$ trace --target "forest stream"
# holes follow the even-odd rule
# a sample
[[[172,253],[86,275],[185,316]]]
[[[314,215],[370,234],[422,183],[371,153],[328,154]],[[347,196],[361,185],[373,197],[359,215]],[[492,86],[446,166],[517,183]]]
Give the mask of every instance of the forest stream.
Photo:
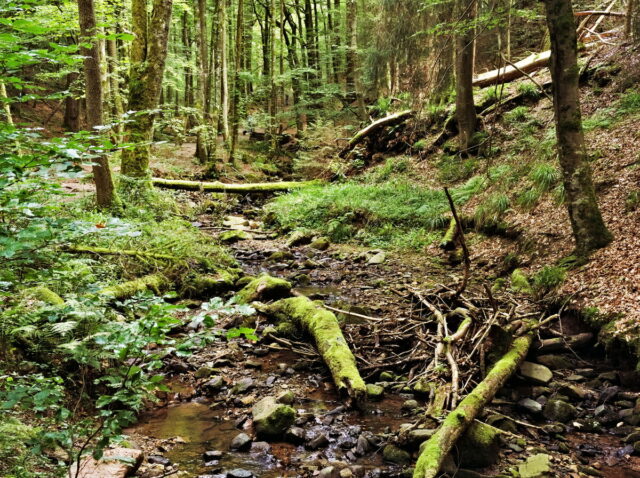
[[[429,402],[429,395],[404,385],[406,365],[360,367],[365,381],[381,383],[387,391],[381,399],[370,400],[363,411],[348,410],[338,396],[324,365],[313,348],[302,341],[281,340],[267,345],[229,342],[225,348],[206,349],[186,361],[173,359],[165,365],[172,391],[165,396],[161,405],[146,412],[136,426],[126,431],[134,442],[147,451],[148,461],[136,476],[149,477],[180,471],[189,476],[211,477],[346,476],[406,476],[402,468],[413,460],[405,450],[414,453],[428,432],[414,433],[399,439],[397,434],[419,420]],[[590,342],[586,347],[543,354],[543,362],[553,369],[553,381],[546,384],[521,374],[511,379],[486,412],[485,421],[505,431],[498,448],[490,447],[480,453],[494,455],[484,462],[466,452],[466,463],[480,467],[480,473],[460,468],[455,476],[502,476],[511,465],[515,469],[536,453],[550,454],[558,476],[640,477],[640,458],[632,456],[634,439],[626,436],[635,429],[629,425],[635,401],[640,396],[634,372],[625,372]],[[407,346],[407,337],[362,317],[383,317],[400,324],[406,317],[423,317],[420,306],[400,292],[403,284],[407,286],[426,276],[443,281],[451,271],[434,269],[416,258],[408,261],[388,254],[371,261],[381,250],[355,250],[334,245],[320,250],[307,246],[287,247],[283,240],[261,230],[262,225],[256,221],[259,205],[247,204],[226,220],[225,227],[214,228],[208,215],[198,217],[198,226],[216,235],[223,229],[251,230],[255,239],[239,241],[231,248],[247,275],[267,274],[288,279],[296,285],[296,291],[342,311],[358,313],[361,317],[337,313],[361,363],[376,362],[360,348],[368,335],[390,332],[386,343],[399,350]],[[295,426],[281,439],[270,442],[252,440],[251,406],[267,395],[287,396],[298,413]],[[553,417],[566,425],[552,424],[540,413],[552,388],[554,398],[565,400],[570,417]],[[570,313],[566,313],[561,323],[566,334],[587,334],[591,331]]]

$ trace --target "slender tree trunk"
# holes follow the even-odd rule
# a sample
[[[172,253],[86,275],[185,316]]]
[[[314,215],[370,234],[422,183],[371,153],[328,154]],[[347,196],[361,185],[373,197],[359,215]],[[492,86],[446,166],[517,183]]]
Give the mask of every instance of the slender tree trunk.
[[[80,51],[84,58],[84,68],[87,110],[87,120],[89,128],[96,134],[96,128],[102,126],[104,118],[103,105],[103,85],[102,81],[99,44],[96,38],[96,20],[93,0],[78,0],[78,9],[81,40],[80,45]],[[97,205],[101,208],[110,208],[116,201],[114,186],[108,159],[106,155],[98,155],[94,160],[94,164],[92,168],[96,190]]]
[[[129,82],[129,95],[128,110],[142,112],[127,124],[125,132],[128,142],[136,144],[131,148],[123,151],[121,171],[123,176],[136,179],[147,179],[149,175],[150,143],[153,137],[154,111],[158,106],[167,53],[167,46],[172,8],[172,0],[154,0],[150,23],[147,18],[147,0],[132,0],[132,29],[135,37],[131,47],[131,68]]]
[[[2,103],[2,107],[5,117],[5,122],[12,126],[15,124],[14,123],[11,111],[10,103],[7,95],[7,91],[4,82],[0,82],[0,99]]]
[[[244,41],[244,0],[238,0],[238,5],[236,25],[235,66],[235,76],[232,107],[232,121],[230,159],[231,162],[235,161],[239,132],[240,117],[241,83],[240,75],[242,70],[243,49]]]
[[[70,93],[65,99],[65,109],[63,123],[64,128],[68,131],[79,131],[81,127],[81,106],[80,101],[73,92],[73,85],[78,78],[80,74],[73,72],[66,75],[66,88]]]
[[[291,27],[291,37],[290,39],[285,28],[283,26],[283,39],[286,44],[288,60],[290,70],[295,70],[300,67],[300,60],[298,56],[297,44],[298,34],[298,28],[289,11],[285,9],[285,16]],[[293,93],[293,105],[295,113],[297,134],[300,134],[306,127],[306,117],[302,111],[300,103],[302,96],[301,78],[297,75],[293,75],[291,80]]]
[[[347,94],[355,98],[357,105],[358,117],[363,120],[366,118],[366,113],[363,96],[360,90],[358,75],[358,52],[357,29],[357,0],[346,0],[347,14],[346,30],[349,47],[348,45],[346,64],[346,86]]]
[[[570,220],[576,245],[576,253],[580,256],[584,257],[594,250],[605,246],[611,242],[612,237],[603,221],[598,205],[587,156],[582,126],[579,92],[579,69],[577,63],[577,37],[571,0],[544,0],[551,44],[551,72],[553,83],[553,95],[559,158],[564,180],[564,186]]]
[[[463,154],[467,154],[472,146],[472,140],[476,127],[477,122],[473,94],[473,63],[474,37],[472,24],[474,17],[476,0],[457,0],[459,27],[463,31],[457,34],[456,43],[456,58],[455,62],[456,78],[456,118],[458,126],[460,149]]]
[[[211,120],[206,110],[206,97],[209,74],[209,69],[207,47],[206,0],[197,0],[197,40],[198,54],[196,59],[198,74],[198,89],[196,99],[196,108],[199,112],[196,149],[196,156],[201,164],[207,164],[211,157],[209,134],[209,128]]]
[[[276,10],[276,4],[275,0],[270,0],[269,30],[270,34],[269,39],[269,73],[269,92],[270,98],[269,103],[270,126],[270,131],[272,143],[272,146],[275,150],[276,139],[277,119],[276,121],[277,109],[277,93],[275,81],[276,50],[275,45],[275,34],[276,22],[275,18]]]
[[[230,131],[229,124],[229,76],[227,46],[227,4],[226,0],[220,0],[220,15],[219,50],[221,64],[220,73],[221,95],[221,128],[224,141],[228,143]]]

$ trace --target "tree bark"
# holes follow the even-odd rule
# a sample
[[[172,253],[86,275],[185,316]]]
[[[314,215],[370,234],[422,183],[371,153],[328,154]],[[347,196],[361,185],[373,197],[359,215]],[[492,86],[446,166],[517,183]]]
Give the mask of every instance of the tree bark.
[[[577,37],[574,17],[570,0],[544,0],[551,43],[551,74],[553,82],[553,96],[559,159],[562,171],[568,211],[576,246],[577,255],[584,257],[594,250],[605,246],[611,242],[612,237],[603,221],[598,205],[587,155],[582,126],[579,92],[579,69],[577,63]]]
[[[132,0],[132,30],[135,36],[131,48],[128,110],[138,112],[125,127],[126,140],[134,144],[131,148],[123,150],[121,170],[123,176],[138,180],[146,180],[149,176],[150,145],[153,137],[154,120],[159,100],[167,53],[167,47],[172,9],[172,0],[153,0],[153,10],[149,22],[147,16],[147,0]],[[122,181],[123,187],[128,187],[126,181]]]
[[[236,25],[235,65],[233,97],[231,112],[231,137],[230,160],[231,162],[235,161],[237,147],[239,134],[240,112],[241,89],[240,87],[244,44],[244,0],[238,0],[238,5]]]
[[[84,65],[86,108],[88,126],[94,134],[98,133],[97,128],[103,125],[104,121],[102,79],[101,74],[99,45],[96,39],[96,22],[94,4],[93,0],[78,0],[78,9],[81,40],[80,51],[84,58]],[[94,160],[92,168],[96,192],[97,205],[101,208],[110,208],[116,201],[115,190],[107,155],[99,154]]]
[[[219,48],[220,62],[221,108],[220,124],[224,141],[228,142],[230,130],[229,125],[229,85],[228,81],[229,75],[227,47],[227,4],[226,0],[220,0]]]
[[[460,149],[462,153],[467,153],[472,146],[472,139],[476,128],[477,120],[475,110],[473,94],[473,59],[474,31],[473,26],[476,0],[457,0],[459,24],[458,28],[463,30],[456,35],[457,48],[455,65],[456,77],[456,118],[458,126]]]

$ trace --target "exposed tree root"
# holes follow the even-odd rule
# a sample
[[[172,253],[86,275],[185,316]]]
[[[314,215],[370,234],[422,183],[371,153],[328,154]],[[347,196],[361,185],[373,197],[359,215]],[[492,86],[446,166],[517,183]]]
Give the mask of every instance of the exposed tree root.
[[[464,432],[473,422],[478,414],[495,395],[508,379],[516,370],[526,355],[532,343],[533,334],[529,333],[514,340],[506,354],[499,360],[495,364],[481,383],[465,397],[455,409],[446,418],[435,433],[425,444],[420,455],[413,474],[413,478],[435,478],[438,474],[447,455]]]
[[[366,386],[357,368],[355,358],[348,345],[342,333],[336,316],[321,305],[305,297],[294,297],[279,301],[260,309],[265,313],[273,316],[280,320],[293,322],[296,327],[306,332],[313,337],[319,352],[332,374],[334,382],[339,393],[348,395],[354,406],[359,407],[363,404],[366,398]]]
[[[169,254],[153,253],[144,251],[111,249],[107,248],[86,246],[69,246],[64,248],[65,252],[78,253],[83,253],[99,255],[116,255],[148,258],[175,261],[181,260],[177,257]]]
[[[99,295],[108,296],[118,300],[124,300],[132,297],[136,294],[148,290],[150,290],[159,295],[163,291],[167,289],[172,283],[165,277],[159,274],[152,274],[130,281],[105,288],[99,291]]]
[[[218,182],[205,182],[181,180],[172,180],[160,178],[152,178],[153,185],[162,188],[184,190],[213,192],[241,194],[285,191],[307,187],[319,183],[316,181],[290,182],[257,183],[245,184],[229,184]]]
[[[410,110],[399,112],[378,120],[372,123],[360,131],[350,140],[348,144],[339,154],[340,158],[345,158],[357,145],[375,133],[387,127],[399,124],[414,116],[414,112]]]

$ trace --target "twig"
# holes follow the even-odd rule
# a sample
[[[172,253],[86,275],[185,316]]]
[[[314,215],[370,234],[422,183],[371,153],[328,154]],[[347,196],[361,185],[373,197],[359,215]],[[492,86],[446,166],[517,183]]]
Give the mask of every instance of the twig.
[[[463,279],[456,292],[455,297],[459,297],[466,288],[470,273],[470,268],[471,264],[469,250],[468,250],[462,225],[457,213],[453,200],[449,192],[448,188],[445,187],[444,189],[453,216],[458,228],[458,232],[462,249],[463,249],[464,261],[464,274]]]

